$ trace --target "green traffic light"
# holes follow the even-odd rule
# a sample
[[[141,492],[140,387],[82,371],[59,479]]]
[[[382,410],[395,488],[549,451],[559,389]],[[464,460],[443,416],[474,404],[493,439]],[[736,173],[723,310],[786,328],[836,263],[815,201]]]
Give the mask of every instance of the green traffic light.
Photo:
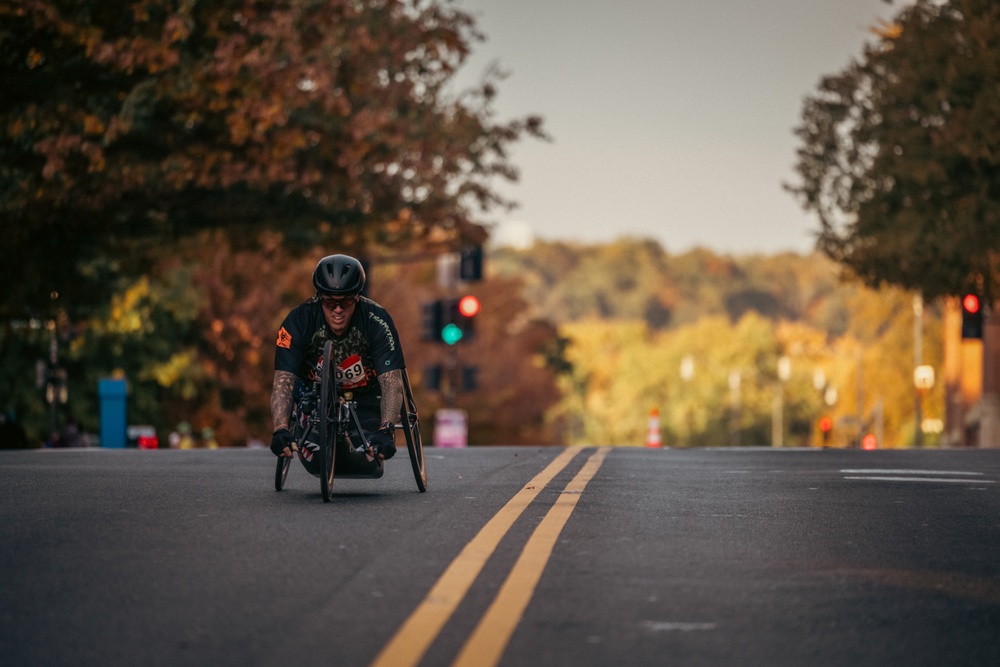
[[[441,331],[441,339],[449,345],[454,345],[463,337],[463,333],[459,326],[453,323],[448,323]]]

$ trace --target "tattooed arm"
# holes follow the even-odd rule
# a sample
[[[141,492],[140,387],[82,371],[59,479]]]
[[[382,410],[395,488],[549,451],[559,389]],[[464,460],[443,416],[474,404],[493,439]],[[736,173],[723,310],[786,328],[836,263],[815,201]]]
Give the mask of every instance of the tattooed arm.
[[[296,374],[286,371],[276,370],[274,374],[272,394],[270,403],[274,430],[276,431],[282,428],[289,429],[293,402],[293,392],[296,379]]]
[[[382,394],[381,403],[381,423],[389,422],[395,424],[399,419],[403,403],[403,371],[397,369],[382,374],[378,376]]]

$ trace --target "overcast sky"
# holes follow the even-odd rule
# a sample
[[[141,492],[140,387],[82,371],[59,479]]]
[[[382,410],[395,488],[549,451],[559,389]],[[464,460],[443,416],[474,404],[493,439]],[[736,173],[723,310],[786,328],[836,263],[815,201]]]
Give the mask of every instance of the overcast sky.
[[[794,178],[796,136],[804,96],[814,92],[821,76],[842,71],[872,37],[868,30],[881,18],[891,18],[901,5],[871,0],[456,0],[457,4],[474,15],[486,37],[462,72],[458,83],[476,80],[491,62],[510,73],[500,86],[496,107],[501,120],[534,113],[543,116],[553,143],[525,140],[515,148],[513,161],[521,170],[520,182],[499,189],[522,205],[509,215],[497,212],[490,220],[509,230],[527,225],[539,238],[599,242],[626,236],[655,238],[672,254],[698,246],[730,254],[811,251],[818,225],[781,186]]]

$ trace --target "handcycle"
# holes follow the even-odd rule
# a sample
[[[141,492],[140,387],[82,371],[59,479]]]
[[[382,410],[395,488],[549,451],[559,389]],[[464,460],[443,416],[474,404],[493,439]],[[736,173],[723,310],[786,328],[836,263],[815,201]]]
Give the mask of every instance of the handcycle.
[[[313,384],[312,397],[315,405],[306,425],[296,424],[293,431],[293,440],[301,447],[306,440],[319,441],[319,474],[323,502],[331,502],[335,472],[335,460],[338,447],[357,447],[358,443],[349,443],[349,432],[352,425],[362,441],[359,450],[372,451],[360,419],[356,402],[352,400],[349,392],[342,391],[334,370],[336,364],[332,357],[332,341],[327,341],[324,346],[321,378]],[[415,481],[420,492],[426,492],[427,477],[419,428],[419,420],[406,370],[402,369],[403,403],[395,428],[403,432]],[[275,490],[282,491],[286,481],[293,458],[279,457],[275,473]],[[379,465],[369,474],[350,473],[339,475],[343,478],[377,479],[383,475],[383,463],[375,457]]]

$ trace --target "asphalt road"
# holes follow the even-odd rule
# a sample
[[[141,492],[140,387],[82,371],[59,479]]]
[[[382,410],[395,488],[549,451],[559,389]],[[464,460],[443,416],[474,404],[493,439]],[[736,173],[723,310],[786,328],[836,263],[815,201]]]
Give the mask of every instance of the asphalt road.
[[[491,665],[1000,665],[1000,451],[679,450],[506,448],[427,450],[429,490],[420,494],[403,451],[381,480],[337,480],[332,504],[321,502],[318,482],[295,463],[283,493],[273,490],[273,458],[268,451],[0,451],[0,662],[6,665],[348,665]]]

